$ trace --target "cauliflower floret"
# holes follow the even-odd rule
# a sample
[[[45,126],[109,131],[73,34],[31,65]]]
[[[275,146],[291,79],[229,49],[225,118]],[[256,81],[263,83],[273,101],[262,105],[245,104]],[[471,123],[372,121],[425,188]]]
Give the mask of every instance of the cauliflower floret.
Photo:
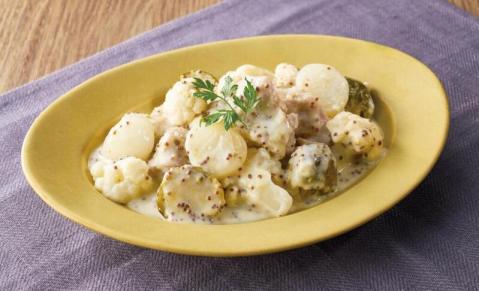
[[[330,149],[326,144],[320,143],[304,145],[297,147],[288,163],[288,178],[289,184],[293,189],[296,188],[307,191],[312,190],[327,193],[335,190],[337,183],[337,177],[336,160]]]
[[[226,80],[229,76],[232,80],[232,84],[237,84],[245,77],[234,71],[229,71],[219,78],[217,86],[215,88],[215,93],[217,94],[221,94],[221,91],[226,84]]]
[[[248,176],[248,174],[256,169],[261,169],[270,172],[273,180],[276,184],[281,185],[286,183],[286,176],[281,166],[281,162],[272,158],[270,154],[266,149],[262,148],[248,148],[247,158],[244,165],[239,168],[238,167],[238,171],[229,176],[223,178],[221,182],[225,187],[238,185],[238,179],[243,178]]]
[[[320,64],[308,64],[299,71],[296,80],[295,89],[301,92],[309,93],[312,97],[317,98],[322,108],[329,117],[331,117],[344,110],[346,104],[348,100],[349,89],[347,80],[341,73],[331,66]]]
[[[274,81],[274,75],[269,71],[265,69],[258,67],[250,65],[244,65],[239,67],[234,71],[230,71],[223,75],[219,80],[218,85],[215,90],[217,94],[220,94],[222,90],[226,83],[226,78],[230,76],[233,85],[239,85],[236,91],[236,95],[242,96],[245,88],[247,84],[245,78],[256,88],[257,94],[262,100],[269,102],[272,95],[274,91],[273,85]]]
[[[154,129],[156,137],[160,137],[165,133],[168,128],[173,127],[176,125],[172,124],[170,119],[168,119],[168,115],[165,112],[163,104],[154,108],[150,115],[151,120],[154,126]]]
[[[332,119],[326,125],[330,132],[334,143],[340,143],[345,147],[353,151],[358,154],[363,154],[367,159],[372,160],[379,158],[382,152],[384,140],[382,132],[378,125],[372,121],[349,112],[341,112]]]
[[[129,113],[124,115],[118,123],[114,126],[111,129],[106,137],[102,147],[102,154],[106,157],[115,160],[129,156],[132,156],[144,160],[148,159],[154,147],[154,128],[152,123],[148,117],[144,114],[134,113]]]
[[[94,162],[89,165],[90,172],[94,180],[95,188],[105,195],[108,198],[116,202],[124,204],[133,199],[145,193],[151,189],[153,185],[153,181],[148,172],[148,167],[146,162],[134,157],[127,157],[115,162],[105,159],[100,159]]]
[[[225,205],[224,193],[220,183],[215,178],[211,178],[199,168],[189,165],[183,165],[185,166],[172,168],[166,172],[161,185],[158,190],[158,197],[157,201],[159,210],[166,219],[172,221],[193,221],[209,219],[215,216],[222,210]]]
[[[165,100],[162,105],[164,114],[166,115],[170,123],[177,126],[186,125],[197,115],[206,110],[207,106],[207,102],[192,95],[196,92],[196,90],[193,84],[194,80],[193,78],[185,78],[175,83],[173,87],[166,93]]]
[[[258,149],[250,148],[248,151],[248,158],[240,171],[237,180],[237,184],[240,188],[240,191],[245,195],[247,200],[268,212],[271,216],[280,216],[286,214],[292,206],[292,198],[287,191],[273,182],[273,175],[276,181],[283,177],[281,166],[280,162],[272,159],[269,154],[265,149]]]
[[[208,126],[199,123],[199,117],[192,122],[186,137],[185,146],[190,161],[192,165],[200,167],[205,171],[215,177],[223,177],[234,173],[245,161],[247,153],[247,146],[245,141],[239,132],[237,128],[231,128],[226,132],[223,122],[218,122]]]
[[[194,78],[192,77],[199,77],[204,75],[195,74],[190,77],[183,78],[174,84],[174,85],[166,94],[164,103],[153,110],[151,114],[151,117],[154,123],[157,136],[161,136],[168,127],[175,126],[185,126],[197,116],[206,110],[208,106],[206,101],[202,99],[194,97],[193,95],[196,91],[194,84],[193,86]],[[215,80],[209,75],[205,74],[202,79],[208,80],[214,84]]]
[[[171,167],[176,167],[184,165],[188,162],[188,157],[184,146],[186,137],[188,130],[182,127],[172,127],[167,129],[165,133],[161,138],[158,143],[154,154],[152,158],[148,163],[149,166],[153,168],[162,170],[167,169]]]
[[[298,122],[292,116],[288,116],[283,110],[277,107],[266,104],[260,104],[252,113],[247,115],[245,122],[247,125],[247,129],[245,130],[247,138],[255,145],[266,148],[272,155],[276,159],[281,159],[288,153],[293,151],[295,143],[295,136],[294,132]]]
[[[276,160],[272,159],[268,151],[262,148],[249,148],[247,160],[243,166],[239,168],[237,174],[223,178],[221,182],[225,189],[225,196],[228,206],[236,206],[248,202],[255,207],[257,206],[271,216],[278,216],[286,214],[289,210],[292,204],[292,199],[288,192],[277,185],[286,185],[285,175],[280,162]]]
[[[275,71],[275,86],[278,88],[290,88],[294,86],[296,82],[296,78],[298,73],[298,68],[293,65],[286,63],[281,63],[276,66]]]

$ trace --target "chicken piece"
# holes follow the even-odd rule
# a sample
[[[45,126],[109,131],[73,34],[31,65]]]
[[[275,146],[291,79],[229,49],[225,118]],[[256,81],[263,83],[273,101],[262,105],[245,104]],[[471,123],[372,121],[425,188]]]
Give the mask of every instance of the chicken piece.
[[[297,121],[292,116],[288,116],[282,109],[268,104],[260,104],[252,113],[247,115],[245,121],[247,125],[246,134],[247,138],[252,144],[266,148],[275,159],[280,159],[293,150],[295,143],[295,136],[294,132],[297,125]]]
[[[318,97],[312,97],[309,93],[299,92],[295,89],[291,89],[285,94],[277,94],[276,97],[281,108],[289,114],[295,114],[297,117],[297,125],[295,131],[296,137],[307,139],[315,139],[322,130],[328,119],[320,104]]]

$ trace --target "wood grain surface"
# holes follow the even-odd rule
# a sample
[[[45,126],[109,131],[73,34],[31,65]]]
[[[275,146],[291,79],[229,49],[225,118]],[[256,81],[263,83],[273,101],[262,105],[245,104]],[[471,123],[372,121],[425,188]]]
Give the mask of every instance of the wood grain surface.
[[[31,81],[127,39],[171,20],[194,12],[218,2],[218,0],[0,0],[0,93],[7,90]]]
[[[36,79],[97,52],[173,19],[183,16],[219,2],[221,0],[0,0],[0,93]],[[479,15],[479,0],[448,0],[475,15]]]
[[[451,3],[467,11],[471,14],[475,16],[479,16],[479,0],[447,0]]]

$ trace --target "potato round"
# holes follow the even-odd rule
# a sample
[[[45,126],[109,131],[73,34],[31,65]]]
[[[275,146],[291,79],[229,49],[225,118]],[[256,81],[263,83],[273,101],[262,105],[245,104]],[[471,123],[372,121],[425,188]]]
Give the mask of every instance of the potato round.
[[[200,167],[208,173],[215,177],[222,177],[227,176],[235,172],[245,161],[247,154],[247,144],[235,127],[225,131],[223,122],[218,122],[209,126],[203,124],[199,124],[199,120],[195,120],[192,124],[186,138],[185,147],[189,157],[191,164]]]
[[[102,154],[108,158],[115,160],[130,156],[138,158],[143,160],[147,160],[153,150],[154,144],[154,128],[152,123],[146,115],[135,113],[130,113],[124,115],[116,125],[112,127],[104,141],[102,148]]]
[[[317,97],[323,109],[329,117],[332,117],[339,112],[344,110],[344,108],[348,101],[349,88],[346,78],[337,70],[331,66],[320,64],[310,64],[303,67],[298,73],[296,80],[296,88],[301,91],[306,92],[312,95],[312,97]]]

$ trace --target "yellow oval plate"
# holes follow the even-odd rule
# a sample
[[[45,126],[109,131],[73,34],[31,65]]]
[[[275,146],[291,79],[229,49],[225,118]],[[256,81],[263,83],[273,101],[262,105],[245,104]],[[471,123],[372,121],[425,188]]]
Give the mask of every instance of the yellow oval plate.
[[[186,254],[217,256],[254,255],[279,251],[307,245],[339,235],[368,221],[390,208],[408,194],[428,173],[437,159],[445,143],[449,122],[448,102],[440,81],[425,65],[407,54],[385,46],[369,42],[340,37],[304,35],[277,35],[231,40],[190,47],[160,54],[127,64],[98,75],[70,91],[52,104],[35,120],[24,141],[22,152],[22,166],[28,182],[44,201],[61,214],[84,226],[118,240],[145,247]],[[280,62],[288,62],[300,66],[309,63],[323,63],[332,65],[346,75],[369,83],[375,95],[378,105],[376,117],[385,131],[389,152],[386,158],[363,180],[339,196],[313,208],[279,218],[234,225],[199,225],[170,223],[138,214],[110,201],[96,191],[90,182],[86,167],[87,157],[92,148],[97,145],[108,129],[123,113],[134,110],[143,111],[161,103],[163,96],[180,74],[197,68],[207,71],[217,76],[242,64],[248,63],[272,69]]]

